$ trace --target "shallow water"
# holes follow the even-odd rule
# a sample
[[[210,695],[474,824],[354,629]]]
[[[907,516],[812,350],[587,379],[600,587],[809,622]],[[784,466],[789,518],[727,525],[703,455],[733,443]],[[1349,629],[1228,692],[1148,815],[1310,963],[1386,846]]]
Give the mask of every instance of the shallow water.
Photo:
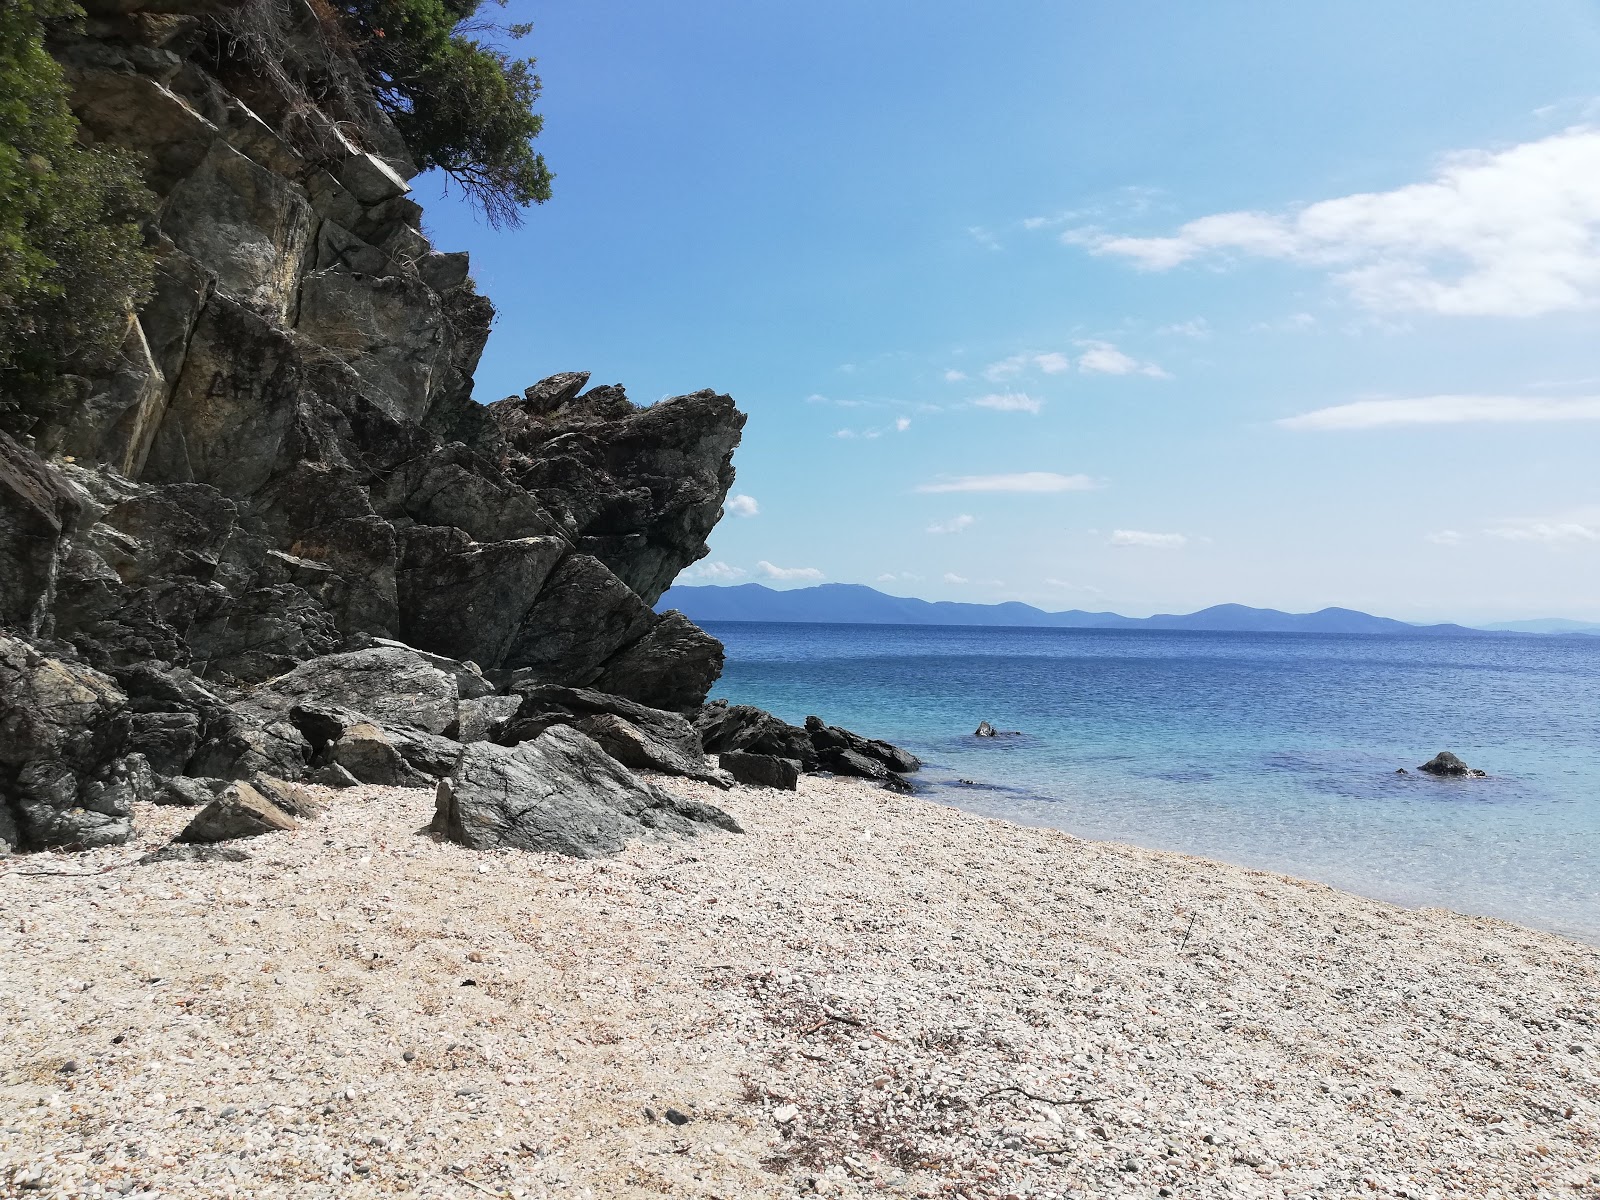
[[[1502,917],[1600,944],[1600,638],[1501,636],[1451,638],[730,623],[709,623],[728,648],[728,666],[715,693],[798,721],[809,713],[908,746],[928,764],[920,777],[936,798],[985,814],[1285,872],[1393,901]],[[1490,774],[1482,780],[1434,780],[1414,768],[1443,748]],[[970,734],[982,719],[1021,736],[979,740]]]

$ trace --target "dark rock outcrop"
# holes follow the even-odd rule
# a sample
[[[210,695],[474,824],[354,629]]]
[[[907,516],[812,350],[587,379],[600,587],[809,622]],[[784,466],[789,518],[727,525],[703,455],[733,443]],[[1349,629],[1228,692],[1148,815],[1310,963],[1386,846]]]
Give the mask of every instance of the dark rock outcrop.
[[[801,763],[802,770],[810,771],[816,769],[818,757],[806,730],[790,725],[768,712],[750,705],[732,705],[723,699],[703,707],[694,720],[704,752],[718,754],[730,751],[739,751],[792,759]]]
[[[805,728],[818,754],[824,758],[847,751],[878,763],[889,770],[898,773],[914,772],[920,769],[921,763],[916,757],[903,749],[884,741],[866,738],[840,727],[827,725],[815,716],[807,716]]]
[[[796,760],[742,751],[726,751],[718,756],[719,765],[738,783],[783,790],[797,790],[801,766]]]
[[[881,784],[891,790],[910,793],[913,789],[909,783],[877,759],[850,748],[835,748],[824,752],[821,759],[823,768],[836,774],[865,778]]]
[[[553,726],[534,739],[509,748],[481,742],[468,747],[454,771],[438,784],[434,831],[474,849],[514,848],[553,852],[585,858],[617,853],[629,839],[692,834],[709,825],[739,833],[737,822],[717,808],[678,798],[652,784],[637,779],[589,738],[570,726]]]
[[[1481,770],[1468,767],[1466,763],[1453,753],[1448,751],[1442,751],[1427,762],[1418,767],[1420,771],[1438,777],[1472,777],[1479,778],[1486,777],[1487,773]]]
[[[554,725],[568,725],[589,736],[622,765],[692,778],[726,787],[728,781],[708,766],[694,727],[678,713],[655,709],[618,697],[590,690],[539,686],[525,689],[516,718],[506,723],[498,740],[509,745],[533,738]]]
[[[695,711],[722,667],[722,646],[676,614],[657,616],[651,607],[678,572],[701,557],[734,475],[731,460],[745,419],[727,396],[704,390],[641,408],[617,386],[589,387],[586,372],[549,376],[516,398],[485,407],[472,400],[472,379],[494,312],[472,283],[467,256],[433,249],[405,181],[416,171],[391,123],[360,85],[306,91],[241,59],[233,5],[166,0],[92,0],[89,20],[53,34],[85,139],[132,150],[160,204],[147,234],[157,256],[154,287],[110,364],[85,365],[66,404],[8,409],[0,433],[0,626],[22,640],[4,651],[1,719],[27,732],[0,747],[0,841],[27,846],[100,844],[129,834],[126,755],[143,754],[149,794],[200,795],[180,778],[297,780],[308,770],[416,781],[451,771],[456,758],[432,738],[494,739],[512,714],[482,677],[603,690],[660,709]],[[304,5],[271,13],[276,35],[345,82],[362,76]],[[291,710],[343,708],[361,718],[324,740],[307,737]],[[617,752],[654,759],[655,741],[612,728]]]

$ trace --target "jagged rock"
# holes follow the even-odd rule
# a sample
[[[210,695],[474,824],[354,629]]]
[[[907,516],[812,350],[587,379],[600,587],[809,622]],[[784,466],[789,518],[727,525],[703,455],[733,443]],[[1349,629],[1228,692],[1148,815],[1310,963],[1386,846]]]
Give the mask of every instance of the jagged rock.
[[[295,780],[303,774],[310,757],[310,746],[299,730],[286,720],[264,717],[255,711],[226,709],[217,720],[207,725],[207,735],[190,764],[189,772],[194,775],[240,781],[263,774]]]
[[[723,669],[725,654],[721,642],[695,626],[674,609],[666,613],[645,636],[613,657],[594,681],[595,688],[631,698],[652,707],[685,711],[698,709]]]
[[[464,744],[482,741],[500,741],[500,735],[510,721],[515,718],[524,700],[518,695],[496,696],[462,701],[459,707],[459,722],[454,738]]]
[[[764,710],[748,705],[731,705],[725,700],[719,700],[703,707],[695,718],[695,727],[705,752],[718,754],[732,750],[792,759],[801,763],[802,770],[809,771],[817,767],[817,753],[805,729],[790,725]]]
[[[721,767],[740,783],[782,790],[797,790],[801,764],[796,760],[742,751],[728,751],[720,754],[718,760]]]
[[[589,858],[618,853],[628,839],[693,834],[708,825],[740,833],[737,821],[712,806],[677,798],[655,785],[638,780],[585,735],[567,726],[553,726],[535,739],[509,749],[482,742],[468,747],[454,772],[438,784],[434,830],[473,849],[519,848]]]
[[[898,773],[914,772],[920,768],[921,762],[909,752],[884,741],[865,738],[846,729],[828,725],[815,716],[807,716],[805,723],[805,729],[818,753],[825,758],[833,751],[849,751],[879,763],[890,771]]]
[[[387,731],[371,723],[361,722],[347,728],[329,749],[331,762],[347,770],[358,782],[404,787],[424,787],[432,785],[433,779],[407,762],[396,739]]]
[[[642,637],[657,620],[645,602],[598,560],[586,554],[569,554],[553,571],[527,615],[505,658],[505,666],[518,669],[515,677],[538,683],[588,685],[598,675],[603,664],[618,650]]]
[[[439,735],[457,724],[460,686],[457,676],[440,668],[434,659],[403,646],[390,644],[314,659],[261,686],[251,697],[250,707],[265,714],[287,715],[293,707],[328,706],[350,709],[378,722],[412,726]]]
[[[593,403],[580,395],[552,413],[524,400],[500,401],[488,409],[518,457],[507,472],[560,519],[584,551],[600,560],[651,606],[681,570],[709,553],[704,540],[716,523],[733,476],[731,460],[745,420],[728,397],[708,390],[663,400],[641,409],[621,399],[621,389],[596,389]]]
[[[124,842],[132,833],[131,808],[135,793],[122,758],[128,723],[127,698],[112,678],[84,666],[45,656],[19,639],[0,635],[0,798],[8,819],[0,837],[19,849],[106,845]]]
[[[156,773],[168,776],[181,775],[199,747],[201,728],[200,716],[194,712],[133,712],[130,716],[126,745],[130,751],[142,754]]]
[[[692,778],[726,787],[728,781],[707,765],[695,728],[680,715],[593,690],[542,686],[524,688],[516,718],[508,722],[497,740],[506,745],[534,738],[554,725],[568,725],[583,732],[624,765]]]
[[[176,841],[184,843],[211,843],[293,830],[300,823],[247,783],[240,780],[198,813],[177,836]]]
[[[320,815],[322,807],[310,790],[299,784],[267,776],[258,776],[249,783],[255,790],[282,811],[301,821],[314,819]]]
[[[1420,771],[1439,777],[1486,777],[1487,772],[1469,767],[1458,756],[1448,751],[1442,751],[1427,762],[1418,767]]]
[[[340,789],[356,786],[361,782],[345,768],[336,763],[330,763],[308,772],[306,778],[309,782],[323,786]]]
[[[157,776],[152,794],[147,797],[152,803],[172,806],[199,807],[209,803],[226,791],[232,785],[227,780],[195,778],[182,776]]]
[[[865,778],[880,783],[891,790],[910,793],[913,789],[910,784],[899,775],[891,771],[881,762],[855,750],[846,748],[835,748],[822,752],[820,765],[836,774]]]
[[[580,393],[590,378],[590,372],[566,372],[552,375],[525,389],[522,402],[532,413],[543,415],[557,411]]]
[[[63,530],[72,526],[80,507],[68,484],[36,457],[0,431],[0,626],[33,637],[45,628],[54,598],[58,556]]]

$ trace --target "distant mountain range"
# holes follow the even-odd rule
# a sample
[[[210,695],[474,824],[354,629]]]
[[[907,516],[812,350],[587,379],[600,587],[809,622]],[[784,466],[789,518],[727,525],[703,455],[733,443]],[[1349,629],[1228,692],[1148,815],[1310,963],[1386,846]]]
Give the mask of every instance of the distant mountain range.
[[[661,597],[657,610],[676,608],[696,622],[741,621],[847,624],[892,624],[1114,629],[1136,629],[1428,635],[1471,635],[1488,631],[1454,624],[1417,625],[1343,608],[1329,608],[1303,615],[1226,603],[1188,614],[1132,618],[1113,613],[1076,610],[1050,612],[1019,602],[984,604],[926,600],[890,596],[865,585],[831,584],[781,591],[751,583],[739,585],[674,586]],[[1507,623],[1494,629],[1512,632],[1600,632],[1600,626],[1554,620]]]

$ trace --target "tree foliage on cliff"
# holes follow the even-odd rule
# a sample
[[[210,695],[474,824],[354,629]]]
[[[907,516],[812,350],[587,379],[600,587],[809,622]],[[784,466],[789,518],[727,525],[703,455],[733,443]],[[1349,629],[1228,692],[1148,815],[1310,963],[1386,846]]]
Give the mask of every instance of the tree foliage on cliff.
[[[138,224],[153,203],[131,161],[114,150],[80,145],[61,70],[42,45],[45,22],[79,15],[69,0],[6,0],[0,7],[0,417],[21,407],[38,412],[62,372],[83,368],[114,349],[123,335],[128,314],[148,288],[152,261]]]
[[[339,6],[358,58],[381,105],[388,112],[423,169],[439,168],[459,183],[492,225],[516,225],[523,208],[550,198],[552,177],[543,157],[531,148],[542,127],[542,117],[532,110],[542,88],[532,59],[516,59],[469,35],[492,28],[476,18],[483,0],[347,0]],[[512,26],[506,32],[516,39],[526,35],[528,26]]]

